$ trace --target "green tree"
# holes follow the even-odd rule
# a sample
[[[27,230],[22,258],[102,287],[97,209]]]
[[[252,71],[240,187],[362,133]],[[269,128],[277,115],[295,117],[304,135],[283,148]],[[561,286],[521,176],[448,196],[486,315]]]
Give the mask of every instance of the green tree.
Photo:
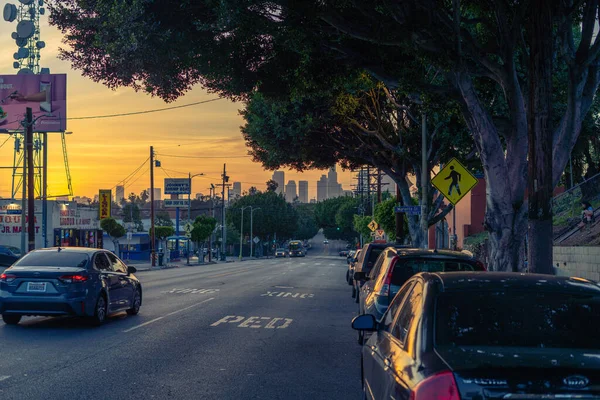
[[[125,228],[121,225],[113,218],[105,218],[100,221],[100,226],[103,231],[107,233],[114,245],[117,255],[120,255],[119,243],[118,239],[122,237],[126,234]]]
[[[266,182],[266,191],[269,192],[274,192],[276,191],[278,187],[278,183],[272,179],[270,179],[270,180]]]
[[[160,211],[156,213],[155,218],[155,225],[159,226],[168,227],[172,227],[174,224],[168,212],[166,211]]]
[[[212,234],[215,229],[217,223],[216,219],[205,215],[201,215],[195,218],[191,234],[193,242],[199,243],[205,241]]]
[[[173,226],[155,226],[155,238],[162,244],[163,241],[170,236],[173,236],[175,232]],[[161,247],[166,250],[166,243],[164,246],[160,245],[159,244],[159,248]]]
[[[295,206],[295,208],[298,214],[298,228],[293,235],[294,238],[300,240],[308,240],[312,238],[318,234],[319,228],[316,223],[315,216],[315,212],[316,204],[299,204]]]
[[[354,219],[353,226],[354,230],[361,235],[362,235],[364,243],[368,243],[372,241],[371,232],[370,228],[368,226],[372,220],[372,216],[366,216],[354,215]]]
[[[250,233],[250,206],[254,208],[253,217],[253,235],[263,238],[276,234],[278,239],[291,238],[298,228],[298,213],[291,204],[287,203],[283,197],[274,192],[257,192],[256,194],[243,196],[232,203],[227,214],[227,223],[233,225],[239,231],[242,217],[242,208],[244,208],[243,217],[244,223],[243,230],[244,236]]]
[[[315,219],[318,226],[323,229],[325,237],[332,240],[344,240],[350,242],[354,242],[357,235],[354,229],[353,220],[358,208],[359,200],[351,197],[339,197],[328,199],[317,204],[315,208]]]
[[[383,229],[386,233],[386,234],[390,241],[396,241],[396,218],[394,209],[397,204],[395,199],[388,199],[376,205],[375,209],[374,218],[382,230]],[[404,227],[404,232],[408,232],[408,226],[407,222],[406,215],[403,221]]]

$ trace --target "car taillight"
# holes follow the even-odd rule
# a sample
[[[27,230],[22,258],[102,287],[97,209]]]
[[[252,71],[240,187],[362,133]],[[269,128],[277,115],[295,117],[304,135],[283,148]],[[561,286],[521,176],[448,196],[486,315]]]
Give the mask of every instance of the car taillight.
[[[84,282],[88,280],[88,276],[82,275],[64,275],[59,278],[59,280],[65,283],[77,283]]]
[[[382,296],[389,296],[390,292],[390,288],[392,281],[392,275],[396,264],[400,257],[396,256],[391,260],[389,268],[381,289],[379,295]]]
[[[4,273],[3,272],[0,276],[0,281],[4,282],[9,283],[15,280],[17,276]]]
[[[480,261],[476,261],[476,264],[481,271],[487,271],[487,269],[484,263]]]
[[[460,400],[457,386],[452,372],[443,372],[425,379],[416,386],[411,393],[410,400]]]

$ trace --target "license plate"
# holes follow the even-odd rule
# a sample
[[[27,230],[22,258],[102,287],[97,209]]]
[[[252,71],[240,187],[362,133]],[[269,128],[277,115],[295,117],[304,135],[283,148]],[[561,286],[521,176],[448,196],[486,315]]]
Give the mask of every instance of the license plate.
[[[46,290],[46,282],[28,282],[27,291],[30,292],[45,292]]]

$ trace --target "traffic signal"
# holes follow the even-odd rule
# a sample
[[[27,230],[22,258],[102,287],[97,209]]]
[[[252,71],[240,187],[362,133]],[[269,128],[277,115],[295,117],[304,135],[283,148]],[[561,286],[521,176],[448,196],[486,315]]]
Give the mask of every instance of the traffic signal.
[[[340,227],[337,227],[337,231],[340,231]]]

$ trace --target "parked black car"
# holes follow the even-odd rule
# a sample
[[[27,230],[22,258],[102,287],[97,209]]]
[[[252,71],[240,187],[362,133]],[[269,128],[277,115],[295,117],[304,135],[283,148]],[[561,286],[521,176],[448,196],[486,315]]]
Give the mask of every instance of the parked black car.
[[[9,267],[19,259],[19,257],[18,256],[5,254],[0,254],[0,267]]]
[[[418,272],[445,272],[486,271],[485,266],[473,257],[462,252],[445,250],[435,250],[411,249],[388,247],[379,257],[371,271],[365,276],[364,272],[355,273],[355,277],[366,281],[360,290],[359,301],[359,314],[373,314],[379,323],[391,301],[405,282]],[[358,343],[362,345],[364,338],[363,332],[358,333]]]
[[[361,249],[358,249],[354,255],[350,258],[348,265],[348,269],[346,273],[346,281],[347,281],[349,285],[353,285],[354,280],[353,280],[355,264],[356,263],[361,252]]]
[[[600,346],[597,335],[600,318],[600,285],[587,279],[531,274],[484,272],[454,272],[450,273],[418,273],[401,288],[380,323],[373,315],[360,315],[352,321],[353,329],[375,332],[363,347],[361,360],[364,398],[373,399],[452,400],[523,399],[600,399]]]
[[[127,266],[111,252],[101,249],[75,247],[32,250],[0,275],[0,312],[5,323],[12,325],[18,324],[22,316],[29,315],[51,316],[68,315],[87,317],[97,325],[102,324],[109,313],[124,311],[131,315],[138,314],[142,301],[142,285],[134,275],[136,268]]]
[[[368,243],[363,248],[354,266],[354,272],[364,272],[365,276],[370,272],[380,254],[388,247],[403,248],[408,248],[410,247],[393,243]],[[355,279],[353,275],[353,282],[352,297],[355,298],[355,302],[359,304],[359,298],[358,296],[360,288],[364,283],[364,279]]]

